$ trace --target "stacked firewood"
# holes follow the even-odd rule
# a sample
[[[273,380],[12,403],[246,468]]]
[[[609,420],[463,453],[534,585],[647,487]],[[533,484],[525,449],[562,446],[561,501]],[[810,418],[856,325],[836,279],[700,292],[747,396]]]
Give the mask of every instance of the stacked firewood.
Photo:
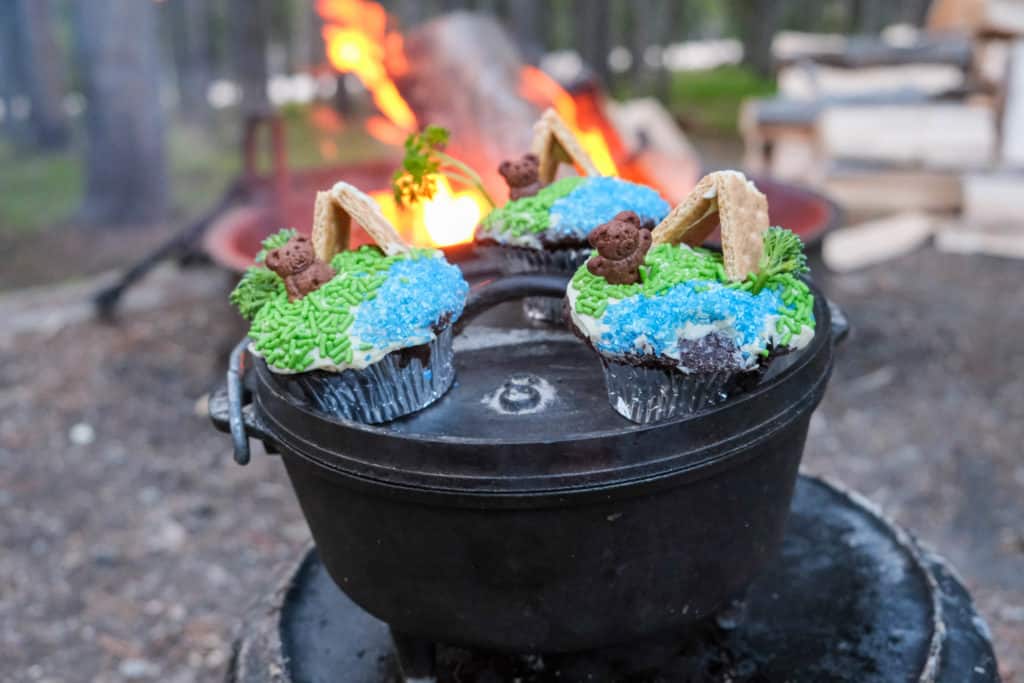
[[[925,32],[896,26],[876,39],[782,33],[775,41],[780,96],[746,103],[740,119],[746,147],[746,164],[754,170],[822,188],[847,208],[854,221],[870,220],[864,231],[837,235],[831,250],[826,243],[826,261],[836,268],[854,267],[892,254],[878,253],[877,230],[890,235],[893,254],[917,246],[935,234],[937,247],[959,251],[978,251],[1024,257],[1024,3],[1014,0],[935,0]],[[858,242],[872,253],[860,253]]]

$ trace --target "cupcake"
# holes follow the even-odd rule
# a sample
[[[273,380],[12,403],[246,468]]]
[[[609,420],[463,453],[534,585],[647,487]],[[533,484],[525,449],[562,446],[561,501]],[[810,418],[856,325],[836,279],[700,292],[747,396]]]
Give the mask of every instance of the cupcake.
[[[327,414],[366,423],[386,422],[424,408],[445,394],[454,380],[451,326],[462,313],[468,286],[458,268],[447,263],[441,251],[413,248],[404,243],[370,197],[346,183],[337,183],[330,191],[318,193],[312,240],[285,229],[263,241],[264,248],[231,295],[231,301],[251,323],[249,352],[264,360],[288,390]],[[347,251],[350,221],[356,220],[378,244]]]
[[[632,212],[622,212],[590,233],[590,243],[597,251],[576,272],[568,286],[565,304],[572,329],[600,356],[610,403],[617,412],[636,423],[649,423],[699,411],[755,385],[771,363],[780,356],[805,347],[814,337],[813,294],[800,276],[807,271],[803,245],[794,233],[779,227],[769,228],[766,198],[741,173],[728,171],[705,176],[691,195],[652,232],[645,231],[641,217]],[[698,246],[720,222],[723,253],[713,252]]]
[[[650,230],[668,213],[670,207],[655,190],[617,178],[600,176],[589,157],[557,115],[549,109],[535,127],[534,152],[519,159],[503,162],[498,169],[509,185],[510,202],[491,212],[482,222],[476,231],[476,243],[482,250],[493,250],[499,257],[504,274],[541,272],[571,275],[590,254],[587,238],[593,228],[610,220],[621,211],[632,210]],[[531,298],[526,301],[526,312],[532,318],[553,321],[561,320],[561,303],[555,299]],[[553,180],[560,160],[574,160],[588,175]]]

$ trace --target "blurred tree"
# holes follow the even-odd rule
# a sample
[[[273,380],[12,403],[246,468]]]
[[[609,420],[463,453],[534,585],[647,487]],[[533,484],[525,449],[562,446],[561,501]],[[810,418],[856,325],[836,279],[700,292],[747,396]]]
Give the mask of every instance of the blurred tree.
[[[449,12],[463,9],[467,9],[469,4],[467,0],[441,0],[439,9],[443,12]]]
[[[666,97],[669,81],[669,73],[662,62],[650,64],[646,58],[646,52],[652,46],[664,47],[681,37],[673,35],[676,20],[682,9],[678,0],[634,0],[629,4],[632,14],[632,29],[629,42],[632,59],[630,70],[631,86],[635,88],[634,92],[649,92],[655,85],[659,97]]]
[[[294,14],[293,26],[291,43],[292,61],[299,70],[306,70],[326,63],[325,45],[321,35],[323,23],[315,9],[315,2],[311,0],[301,0]]]
[[[241,109],[244,116],[265,115],[270,112],[270,104],[267,91],[268,75],[267,60],[267,48],[268,40],[266,20],[268,15],[265,0],[229,0],[228,5],[231,32],[232,64],[235,78],[241,89]]]
[[[66,115],[63,108],[64,82],[64,60],[54,39],[49,0],[14,0],[15,24],[15,38],[20,59],[24,88],[30,104],[28,124],[32,144],[41,148],[54,149],[66,146],[70,137]]]
[[[23,71],[21,63],[21,51],[18,46],[17,13],[17,4],[0,2],[0,104],[3,110],[3,131],[8,138],[17,143],[21,137],[21,127],[15,115],[16,101],[23,92]]]
[[[136,0],[74,0],[72,16],[78,61],[86,100],[85,121],[87,144],[85,159],[86,190],[80,213],[84,223],[96,225],[138,224],[161,220],[167,207],[168,185],[164,119],[159,98],[159,59],[155,10],[153,3]]]
[[[208,29],[210,24],[207,0],[169,0],[165,5],[166,11],[170,13],[170,21],[173,32],[171,42],[181,117],[189,123],[204,125],[209,122],[210,106],[206,96],[211,78],[211,53]]]
[[[507,24],[521,51],[525,60],[535,64],[544,51],[544,35],[541,29],[541,9],[539,0],[511,0],[506,7],[508,17]]]
[[[779,28],[784,4],[784,0],[733,0],[730,4],[736,20],[744,50],[744,63],[763,76],[773,75],[772,39]]]
[[[573,0],[572,11],[575,47],[586,64],[592,68],[603,84],[607,85],[610,81],[610,72],[608,57],[611,48],[610,41],[611,34],[610,7],[608,1],[594,2],[590,0]]]

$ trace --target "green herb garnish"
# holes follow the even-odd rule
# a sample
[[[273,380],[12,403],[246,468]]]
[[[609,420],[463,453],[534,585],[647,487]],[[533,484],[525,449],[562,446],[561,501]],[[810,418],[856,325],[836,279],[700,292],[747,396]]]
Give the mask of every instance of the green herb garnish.
[[[773,276],[788,274],[795,276],[808,272],[807,260],[803,250],[803,245],[799,237],[789,230],[779,227],[771,227],[765,235],[763,252],[759,262],[757,275],[753,276],[751,291],[755,294],[761,291]]]
[[[404,144],[405,154],[401,167],[394,172],[392,179],[392,185],[395,201],[401,206],[408,206],[417,202],[433,198],[437,188],[436,175],[443,175],[460,184],[471,186],[479,192],[493,208],[497,205],[484,187],[480,176],[467,165],[444,152],[443,148],[448,143],[450,135],[448,130],[440,126],[429,125],[419,133],[409,135]]]

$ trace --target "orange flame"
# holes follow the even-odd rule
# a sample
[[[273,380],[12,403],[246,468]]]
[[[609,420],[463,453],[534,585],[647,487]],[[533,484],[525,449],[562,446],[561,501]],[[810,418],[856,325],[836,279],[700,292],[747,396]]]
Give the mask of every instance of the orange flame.
[[[613,155],[604,134],[598,125],[586,125],[582,120],[575,99],[553,79],[540,69],[532,66],[524,66],[520,74],[519,93],[523,98],[540,108],[553,107],[574,133],[591,157],[599,171],[604,175],[616,175],[617,169]]]
[[[436,193],[431,200],[418,203],[411,207],[398,207],[392,194],[384,191],[371,193],[371,197],[377,202],[385,216],[393,225],[412,226],[411,234],[405,236],[416,244],[430,244],[440,247],[464,243],[471,240],[475,229],[490,207],[478,192],[471,190],[453,191],[447,177],[438,176]]]
[[[386,144],[401,145],[408,134],[417,131],[420,125],[412,109],[399,91],[394,79],[406,74],[409,68],[402,35],[383,6],[370,0],[317,0],[317,11],[324,21],[323,35],[329,62],[338,72],[354,74],[369,91],[380,113],[366,120],[365,128],[370,135]],[[433,199],[409,209],[397,207],[390,192],[372,193],[393,225],[402,227],[406,237],[415,244],[451,245],[469,241],[480,219],[490,209],[485,200],[474,190],[453,191],[447,179],[439,176],[437,193]],[[617,175],[616,159],[624,156],[621,142],[602,113],[582,99],[578,101],[538,67],[525,66],[520,73],[519,94],[540,109],[553,107],[571,128],[602,174]],[[324,148],[325,156],[337,156],[337,149]],[[496,159],[475,160],[482,164],[498,164]],[[472,141],[464,141],[463,148],[473,149]]]
[[[401,34],[389,28],[389,16],[382,6],[368,0],[317,0],[317,11],[324,20],[323,36],[327,47],[327,58],[338,72],[354,74],[369,91],[379,110],[397,128],[408,133],[417,130],[417,121],[414,113],[399,92],[390,74],[402,74],[408,69]]]

